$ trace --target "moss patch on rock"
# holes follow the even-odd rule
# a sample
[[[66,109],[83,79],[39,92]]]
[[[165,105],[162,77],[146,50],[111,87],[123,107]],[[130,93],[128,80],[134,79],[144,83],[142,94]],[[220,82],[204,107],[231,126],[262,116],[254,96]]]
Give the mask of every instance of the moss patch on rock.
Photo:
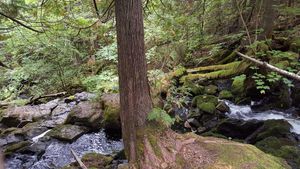
[[[219,99],[224,99],[229,100],[233,99],[234,96],[233,95],[230,91],[226,90],[222,90],[219,94]]]
[[[245,87],[245,83],[246,77],[245,75],[241,75],[239,76],[235,76],[237,77],[233,78],[232,89],[232,93],[238,95],[243,94]]]
[[[16,153],[24,149],[28,146],[32,144],[28,141],[23,141],[21,142],[15,143],[10,145],[6,147],[5,146],[4,153],[5,155],[9,155],[15,153]]]
[[[209,85],[205,87],[204,93],[206,94],[213,95],[217,93],[218,87],[214,85]]]
[[[114,159],[110,156],[106,156],[101,154],[95,153],[87,153],[89,154],[85,154],[81,159],[81,161],[85,164],[88,169],[109,169],[110,166],[109,166],[113,160]],[[68,166],[67,166],[62,169],[80,169],[80,167],[77,163],[76,161]]]

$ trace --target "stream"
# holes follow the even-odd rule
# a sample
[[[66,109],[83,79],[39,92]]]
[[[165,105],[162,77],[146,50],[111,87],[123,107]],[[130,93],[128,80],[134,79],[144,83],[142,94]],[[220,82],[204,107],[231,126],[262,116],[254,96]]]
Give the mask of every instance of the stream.
[[[230,110],[230,112],[226,114],[229,118],[235,119],[239,119],[247,121],[252,120],[256,120],[263,121],[275,119],[278,120],[283,119],[281,120],[286,120],[292,127],[291,132],[293,132],[297,134],[298,135],[300,135],[300,119],[299,117],[295,117],[293,114],[279,111],[275,110],[266,110],[268,111],[257,112],[253,110],[252,109],[250,105],[236,105],[229,101],[225,101],[225,103],[229,106]]]
[[[11,157],[6,160],[6,168],[9,169],[55,169],[60,168],[69,164],[75,161],[71,153],[70,149],[73,149],[80,158],[85,154],[90,152],[101,153],[99,154],[110,155],[116,153],[122,150],[123,146],[122,141],[115,141],[107,139],[106,135],[105,135],[104,131],[100,131],[95,133],[86,134],[82,136],[73,143],[68,143],[55,140],[50,143],[42,156],[38,158],[36,155],[24,154],[15,154]],[[31,145],[33,148],[39,144],[46,144],[48,143],[43,143],[42,139],[45,134],[49,132],[48,130],[40,135],[33,138],[33,144]]]

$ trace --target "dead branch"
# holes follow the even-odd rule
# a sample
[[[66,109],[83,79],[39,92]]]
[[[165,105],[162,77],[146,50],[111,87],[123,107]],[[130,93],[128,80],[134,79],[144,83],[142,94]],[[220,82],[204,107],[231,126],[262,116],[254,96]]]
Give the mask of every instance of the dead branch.
[[[237,52],[238,55],[248,60],[253,62],[258,65],[262,66],[269,69],[282,75],[296,80],[300,81],[300,76],[294,73],[289,72],[285,70],[278,68],[265,62],[263,62],[253,58],[253,57],[248,56],[243,54],[239,52]]]
[[[26,25],[20,21],[5,14],[0,11],[0,15],[5,17],[6,18],[7,18],[16,23],[32,31],[39,33],[44,33],[44,31],[40,31],[33,28],[27,25]]]
[[[36,102],[41,99],[46,98],[51,98],[64,96],[68,93],[66,92],[59,92],[61,93],[57,93],[46,95],[36,97],[35,99],[33,96],[27,104],[28,106],[28,104],[32,104]]]
[[[78,164],[80,165],[81,169],[88,169],[77,155],[73,149],[70,149],[71,152]]]

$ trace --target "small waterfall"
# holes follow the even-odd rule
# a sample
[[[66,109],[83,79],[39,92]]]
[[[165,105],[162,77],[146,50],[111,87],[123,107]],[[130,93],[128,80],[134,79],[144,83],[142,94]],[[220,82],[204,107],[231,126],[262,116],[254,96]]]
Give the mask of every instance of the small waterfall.
[[[253,112],[253,111],[249,105],[236,105],[229,101],[225,101],[226,103],[230,108],[230,112],[226,113],[229,118],[237,119],[241,119],[246,121],[253,120],[258,120],[263,121],[275,119],[279,120],[282,119],[287,121],[292,127],[291,132],[293,132],[299,135],[300,135],[300,119],[294,117],[290,114],[274,110],[270,110],[261,112]]]

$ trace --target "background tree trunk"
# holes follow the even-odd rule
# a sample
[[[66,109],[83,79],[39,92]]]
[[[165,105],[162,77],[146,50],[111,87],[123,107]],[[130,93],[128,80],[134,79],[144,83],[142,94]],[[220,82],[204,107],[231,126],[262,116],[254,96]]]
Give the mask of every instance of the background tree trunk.
[[[120,95],[121,112],[122,132],[126,155],[130,163],[134,163],[137,159],[137,131],[145,125],[148,112],[152,109],[152,104],[148,82],[144,44],[144,31],[142,9],[142,0],[116,0],[115,2],[118,50],[118,63]]]
[[[263,16],[262,23],[263,32],[260,39],[271,38],[273,29],[274,21],[275,14],[273,6],[274,4],[274,0],[264,0],[263,9],[264,7],[264,12]]]

